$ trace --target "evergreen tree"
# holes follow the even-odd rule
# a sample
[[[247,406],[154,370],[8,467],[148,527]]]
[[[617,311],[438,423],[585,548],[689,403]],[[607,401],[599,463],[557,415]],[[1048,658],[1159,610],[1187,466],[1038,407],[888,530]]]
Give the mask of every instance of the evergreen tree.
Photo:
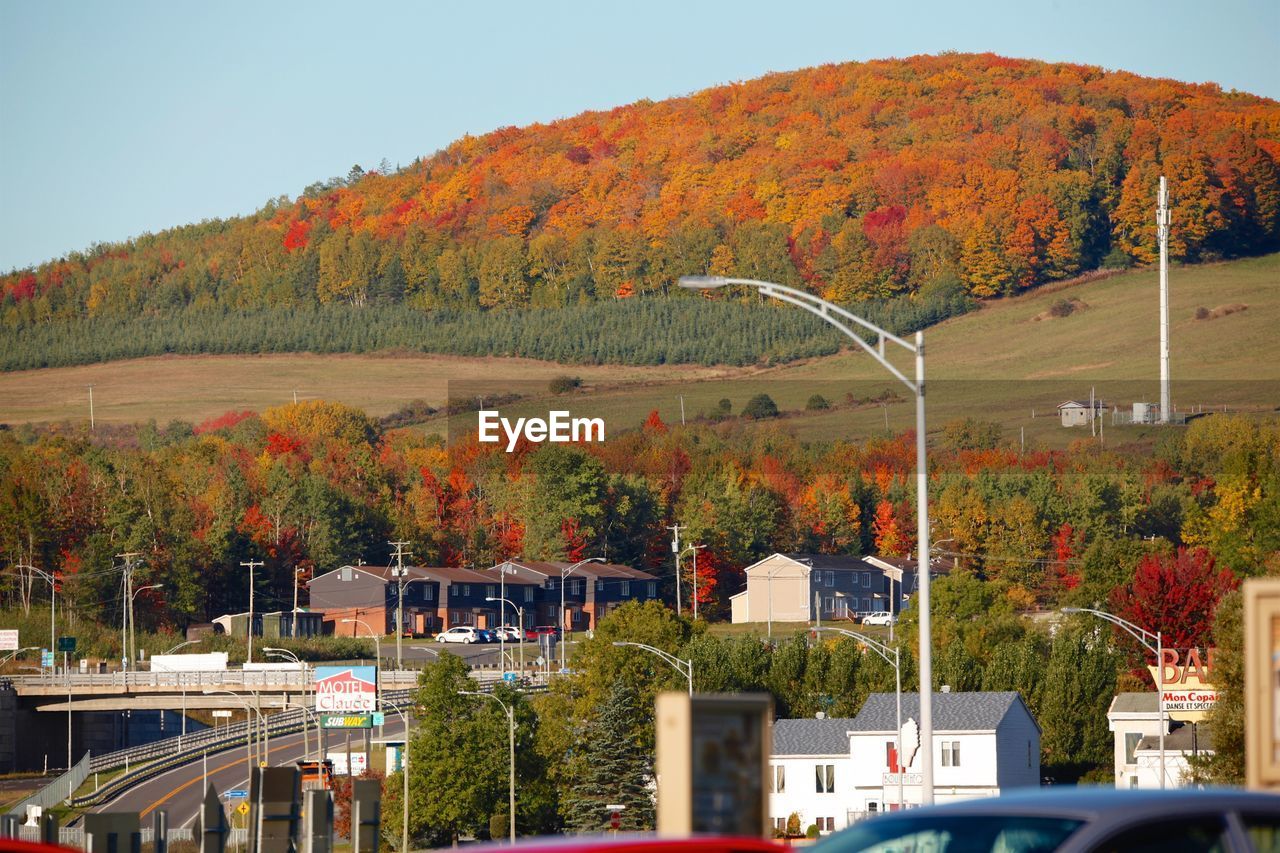
[[[582,726],[579,742],[585,754],[583,775],[572,784],[565,803],[569,827],[581,832],[598,832],[607,828],[609,819],[608,804],[620,804],[626,807],[621,813],[621,829],[632,831],[654,829],[655,807],[652,790],[654,778],[653,758],[638,736],[636,721],[642,720],[637,693],[627,681],[618,680],[596,714]]]

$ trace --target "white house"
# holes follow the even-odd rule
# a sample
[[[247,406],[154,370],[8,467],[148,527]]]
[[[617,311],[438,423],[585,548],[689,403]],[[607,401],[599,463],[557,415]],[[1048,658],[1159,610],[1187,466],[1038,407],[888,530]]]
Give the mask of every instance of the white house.
[[[1160,788],[1160,718],[1158,694],[1154,692],[1119,693],[1113,700],[1107,714],[1110,731],[1114,734],[1114,774],[1116,788]],[[1186,785],[1191,755],[1213,752],[1212,734],[1205,725],[1172,723],[1164,738],[1164,757],[1166,788]]]
[[[898,761],[896,696],[892,693],[873,693],[853,719],[776,720],[770,764],[770,820],[781,828],[792,813],[799,815],[802,832],[815,823],[824,835],[872,814],[921,805],[921,768],[930,753],[934,764],[935,801],[941,803],[995,795],[1012,788],[1040,785],[1040,729],[1018,693],[1014,692],[934,693],[934,742],[931,750],[922,750],[919,737],[919,694],[902,694],[903,746],[902,762]]]
[[[1057,405],[1061,421],[1061,426],[1070,427],[1088,425],[1090,421],[1090,403],[1070,400]],[[1098,399],[1093,401],[1095,419],[1102,417],[1106,410],[1106,406],[1102,400]]]
[[[732,622],[797,622],[846,619],[875,612],[899,612],[915,589],[915,563],[903,559],[802,553],[776,553],[745,568],[747,589],[731,597]],[[933,572],[935,576],[939,570],[935,565]]]

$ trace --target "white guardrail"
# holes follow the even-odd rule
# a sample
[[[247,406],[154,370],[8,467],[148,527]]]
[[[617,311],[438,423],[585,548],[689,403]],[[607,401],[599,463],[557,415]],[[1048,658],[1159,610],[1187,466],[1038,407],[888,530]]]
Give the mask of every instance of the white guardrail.
[[[207,687],[238,687],[250,689],[308,688],[314,679],[313,673],[294,670],[264,670],[258,671],[226,670],[222,671],[170,672],[130,671],[106,673],[66,673],[5,676],[15,687],[71,689],[113,689],[123,693],[142,688],[158,690],[175,689],[200,690]],[[418,670],[382,670],[379,677],[383,685],[415,685],[419,674]]]

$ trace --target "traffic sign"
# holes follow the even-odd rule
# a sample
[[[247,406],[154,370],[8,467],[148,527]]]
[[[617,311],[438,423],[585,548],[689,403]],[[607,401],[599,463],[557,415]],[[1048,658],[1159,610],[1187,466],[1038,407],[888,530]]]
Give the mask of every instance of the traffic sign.
[[[513,672],[504,672],[502,677],[503,681],[509,684],[514,684],[517,680],[517,674]]]
[[[76,637],[70,636],[63,636],[57,638],[57,651],[62,652],[74,653],[76,650]]]
[[[19,649],[19,631],[15,629],[5,629],[0,631],[0,651],[4,651],[11,650],[15,651]]]
[[[237,806],[236,811],[237,813],[243,816],[249,814],[250,808],[247,802],[242,802]]]
[[[617,811],[612,811],[610,817],[610,828],[617,831],[620,827],[620,813]]]
[[[41,667],[54,667],[54,653],[51,651],[42,649],[41,654]]]
[[[226,792],[226,797],[229,799],[248,799],[248,791],[245,789],[231,789]]]
[[[381,712],[374,712],[372,715],[372,726],[383,726],[385,723],[385,713]]]

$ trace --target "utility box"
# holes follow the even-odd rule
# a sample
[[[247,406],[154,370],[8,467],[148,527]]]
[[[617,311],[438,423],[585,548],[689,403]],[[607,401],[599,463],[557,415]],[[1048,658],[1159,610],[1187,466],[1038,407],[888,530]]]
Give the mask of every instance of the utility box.
[[[764,837],[768,835],[768,793],[764,783],[768,777],[771,740],[772,700],[767,694],[708,694],[662,693],[656,699],[657,746],[656,772],[659,779],[657,829],[662,837],[685,837],[699,833]]]

